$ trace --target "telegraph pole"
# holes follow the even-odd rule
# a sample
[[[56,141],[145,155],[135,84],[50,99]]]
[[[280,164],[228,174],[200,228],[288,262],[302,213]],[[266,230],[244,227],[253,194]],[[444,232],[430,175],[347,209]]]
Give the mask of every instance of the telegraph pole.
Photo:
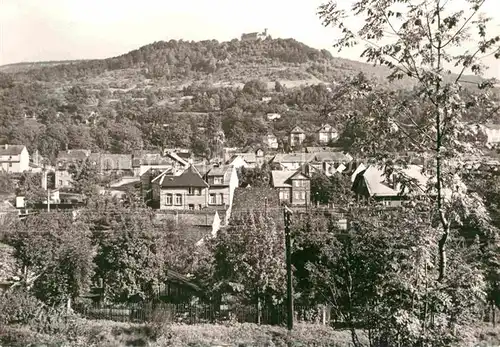
[[[291,216],[294,212],[286,206],[284,208],[285,239],[286,253],[286,261],[287,283],[287,327],[290,332],[293,328],[294,308],[293,301],[293,294],[292,275],[291,252],[291,243],[290,226]]]

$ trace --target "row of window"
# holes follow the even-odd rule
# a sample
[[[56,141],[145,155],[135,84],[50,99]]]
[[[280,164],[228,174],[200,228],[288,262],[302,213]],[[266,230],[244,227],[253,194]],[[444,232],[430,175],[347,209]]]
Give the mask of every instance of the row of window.
[[[305,200],[306,198],[306,192],[304,191],[300,192],[294,192],[294,194],[293,196],[295,200]],[[279,195],[280,200],[289,200],[290,197],[289,192],[285,191],[281,191],[280,190]]]
[[[181,194],[166,194],[166,196],[165,205],[170,206],[174,205],[175,206],[182,206],[183,204],[183,195]],[[220,193],[221,194],[212,193],[210,194],[209,195],[209,204],[212,205],[223,205],[224,203],[224,194]],[[191,205],[192,205],[194,210],[194,205],[191,204],[189,206],[191,210]],[[195,194],[197,195],[201,195],[201,191],[200,194]],[[189,193],[192,195],[195,195],[193,194]]]
[[[293,186],[296,187],[307,187],[307,181],[305,180],[293,180]]]

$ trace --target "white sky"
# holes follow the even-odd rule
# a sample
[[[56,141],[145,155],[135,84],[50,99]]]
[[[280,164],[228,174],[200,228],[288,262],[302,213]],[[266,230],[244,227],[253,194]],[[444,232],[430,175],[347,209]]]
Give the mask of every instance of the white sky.
[[[333,55],[358,60],[360,50],[347,50],[339,53],[331,48],[335,38],[335,30],[323,27],[315,12],[323,0],[126,0],[0,0],[0,65],[24,61],[105,58],[122,54],[155,41],[175,39],[194,40],[215,39],[222,41],[239,38],[242,32],[262,31],[266,27],[271,37],[294,38],[312,47],[330,49]],[[500,77],[500,62],[491,57],[484,62],[491,68],[486,75]],[[500,0],[488,0],[486,10],[490,15],[497,14],[500,20]]]

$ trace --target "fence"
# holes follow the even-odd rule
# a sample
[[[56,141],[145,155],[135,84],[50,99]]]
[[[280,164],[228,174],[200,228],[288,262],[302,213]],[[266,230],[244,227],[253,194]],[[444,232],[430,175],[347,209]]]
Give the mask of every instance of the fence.
[[[280,306],[260,310],[260,319],[256,308],[251,306],[218,307],[214,305],[178,304],[158,303],[132,303],[117,305],[106,305],[99,303],[94,303],[87,305],[75,306],[75,310],[86,317],[94,319],[104,319],[127,322],[145,322],[159,319],[165,321],[170,322],[190,324],[211,323],[227,321],[234,321],[242,323],[258,323],[266,325],[281,325],[285,324],[287,316],[286,307]],[[317,307],[295,307],[295,320],[303,322],[311,322],[327,324],[328,318],[324,309]]]

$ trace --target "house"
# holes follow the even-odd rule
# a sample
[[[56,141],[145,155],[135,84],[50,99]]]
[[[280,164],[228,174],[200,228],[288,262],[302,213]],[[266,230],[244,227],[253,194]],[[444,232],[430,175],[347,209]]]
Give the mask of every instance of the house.
[[[304,131],[299,126],[295,126],[292,130],[289,135],[289,146],[294,147],[302,144],[302,143],[305,139],[306,135]]]
[[[263,137],[263,141],[264,145],[271,149],[278,149],[279,146],[278,139],[274,134],[268,134]]]
[[[338,138],[338,134],[337,130],[328,124],[323,124],[318,130],[316,133],[318,143],[327,143]]]
[[[128,191],[132,190],[132,191],[140,189],[141,183],[140,177],[123,177],[110,183],[108,187],[99,189],[100,194],[108,194],[114,197],[121,198],[125,196]]]
[[[281,118],[281,114],[277,113],[267,113],[267,115],[266,116],[269,121],[273,121],[277,119],[280,119]]]
[[[245,167],[246,168],[251,168],[260,167],[266,160],[264,151],[260,148],[259,148],[253,152],[245,153],[234,153],[233,155],[227,163],[229,165],[235,166],[237,168]]]
[[[380,170],[374,166],[369,166],[369,167],[359,172],[356,176],[353,183],[352,189],[358,196],[360,198],[367,201],[372,200],[386,206],[401,206],[403,197],[399,193],[398,191],[391,187],[386,183],[386,178],[383,171]]]
[[[5,144],[0,146],[0,170],[10,173],[20,173],[29,170],[30,158],[27,148],[23,145],[13,145]]]
[[[275,167],[280,168],[284,170],[297,170],[300,166],[313,160],[315,154],[303,153],[292,153],[286,154],[280,153],[275,155],[272,159],[270,163]]]
[[[498,124],[487,124],[482,126],[482,131],[486,134],[487,138],[487,144],[495,144],[500,143],[500,125]]]
[[[337,148],[331,147],[311,146],[307,146],[309,147],[305,147],[305,152],[307,153],[311,153],[328,152],[337,152],[340,150]]]
[[[230,207],[232,204],[234,196],[234,190],[239,186],[239,181],[236,168],[233,166],[218,166],[220,167],[215,167],[209,170],[205,177],[209,185],[208,206],[221,206]]]
[[[163,156],[158,152],[152,152],[138,151],[133,153],[132,158],[132,168],[135,176],[140,176],[150,169],[165,170],[172,168],[185,168],[189,166],[188,162],[176,154],[177,153],[170,152]]]
[[[241,41],[255,41],[259,39],[259,34],[258,32],[255,32],[251,33],[243,33],[241,36]]]
[[[419,165],[407,165],[406,167],[396,168],[395,173],[387,174],[384,170],[373,165],[366,167],[361,164],[353,175],[353,184],[352,189],[359,197],[369,201],[370,199],[385,206],[401,206],[403,202],[414,196],[432,193],[427,187],[429,178],[423,173],[424,168]],[[443,195],[450,195],[447,190]]]
[[[327,152],[318,152],[314,154],[309,162],[311,165],[320,170],[327,176],[331,176],[337,173],[344,172],[349,166],[353,159],[351,155],[341,152],[337,152],[329,151]]]
[[[207,207],[209,202],[208,197],[208,191],[209,185],[204,180],[196,168],[192,164],[186,169],[179,169],[171,168],[166,170],[152,180],[152,186],[153,200],[157,203],[157,207],[161,210],[200,210]]]
[[[72,177],[71,171],[71,167],[86,160],[90,155],[90,150],[80,149],[74,149],[72,150],[60,151],[56,159],[55,176],[55,188],[66,188],[71,187]]]
[[[0,226],[4,226],[8,224],[12,221],[18,218],[18,211],[14,205],[7,200],[0,200]]]
[[[189,149],[183,148],[167,148],[163,150],[164,156],[165,156],[170,153],[172,153],[175,155],[176,155],[181,158],[187,162],[190,162],[192,159],[192,153]]]
[[[92,153],[89,157],[90,161],[99,168],[100,173],[108,175],[112,174],[121,176],[122,175],[129,176],[133,175],[132,159],[132,155],[128,154],[120,154],[98,153]]]
[[[272,187],[278,190],[280,202],[294,206],[308,206],[310,203],[310,177],[300,170],[294,171],[271,170],[272,182]]]

